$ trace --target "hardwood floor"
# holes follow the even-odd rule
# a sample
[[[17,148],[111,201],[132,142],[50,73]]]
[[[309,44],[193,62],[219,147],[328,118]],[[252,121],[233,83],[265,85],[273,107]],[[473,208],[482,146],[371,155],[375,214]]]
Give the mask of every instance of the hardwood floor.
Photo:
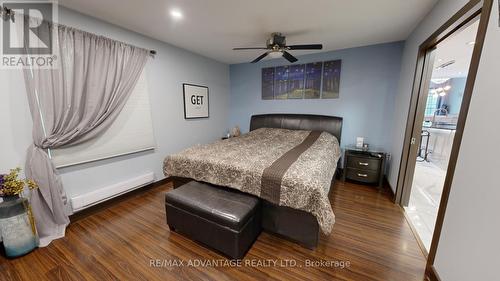
[[[46,248],[41,248],[21,258],[10,260],[0,257],[0,280],[384,280],[398,280],[407,281],[424,279],[425,259],[400,208],[391,202],[387,193],[379,193],[376,188],[337,181],[330,196],[336,219],[333,232],[328,236],[322,236],[319,246],[314,252],[269,234],[263,232],[239,266],[228,266],[221,263],[228,262],[221,256],[176,233],[170,232],[165,222],[164,192],[172,187],[170,183],[139,192],[124,200],[72,223],[67,230],[66,237],[55,241]],[[332,263],[308,267],[309,261],[323,261]],[[206,267],[194,264],[208,261],[221,264]],[[345,267],[335,266],[334,261],[344,262]]]

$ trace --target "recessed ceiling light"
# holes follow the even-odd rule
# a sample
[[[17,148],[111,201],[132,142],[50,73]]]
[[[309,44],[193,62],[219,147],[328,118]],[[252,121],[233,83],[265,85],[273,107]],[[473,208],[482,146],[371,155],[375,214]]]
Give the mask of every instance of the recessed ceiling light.
[[[466,45],[474,45],[475,43],[475,41],[471,41],[466,43],[468,44]]]
[[[181,11],[177,9],[171,9],[170,12],[171,17],[175,20],[181,20],[183,17],[183,15]]]

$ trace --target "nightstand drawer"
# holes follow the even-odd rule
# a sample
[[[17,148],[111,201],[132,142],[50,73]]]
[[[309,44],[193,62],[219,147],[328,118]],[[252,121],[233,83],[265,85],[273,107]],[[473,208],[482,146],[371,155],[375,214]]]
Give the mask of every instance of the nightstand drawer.
[[[357,169],[347,168],[346,174],[346,178],[348,179],[366,183],[377,183],[379,180],[379,172],[377,171],[361,170]]]
[[[348,168],[352,168],[364,170],[371,170],[376,172],[379,170],[381,161],[383,159],[377,159],[365,157],[355,156],[352,155],[348,157],[347,162],[347,166]]]

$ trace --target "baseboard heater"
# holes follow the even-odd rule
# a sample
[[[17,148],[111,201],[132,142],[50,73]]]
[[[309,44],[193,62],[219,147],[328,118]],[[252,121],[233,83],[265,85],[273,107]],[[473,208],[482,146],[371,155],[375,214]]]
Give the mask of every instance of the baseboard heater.
[[[71,203],[74,214],[75,213],[84,209],[118,196],[133,190],[144,186],[154,182],[155,178],[154,174],[155,173],[151,172],[113,185],[98,189],[98,190],[88,193],[71,198]]]

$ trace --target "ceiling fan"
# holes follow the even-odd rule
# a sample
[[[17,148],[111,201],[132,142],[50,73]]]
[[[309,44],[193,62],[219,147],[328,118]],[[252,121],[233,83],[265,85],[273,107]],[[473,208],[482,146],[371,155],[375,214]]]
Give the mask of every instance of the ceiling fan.
[[[250,63],[255,63],[261,60],[268,55],[273,58],[277,58],[281,56],[287,60],[292,63],[293,63],[299,60],[288,52],[290,50],[322,50],[322,44],[291,45],[286,46],[286,37],[280,33],[276,32],[277,33],[272,33],[270,38],[266,41],[266,47],[259,47],[237,48],[233,48],[233,50],[268,50],[260,56],[255,59]]]

